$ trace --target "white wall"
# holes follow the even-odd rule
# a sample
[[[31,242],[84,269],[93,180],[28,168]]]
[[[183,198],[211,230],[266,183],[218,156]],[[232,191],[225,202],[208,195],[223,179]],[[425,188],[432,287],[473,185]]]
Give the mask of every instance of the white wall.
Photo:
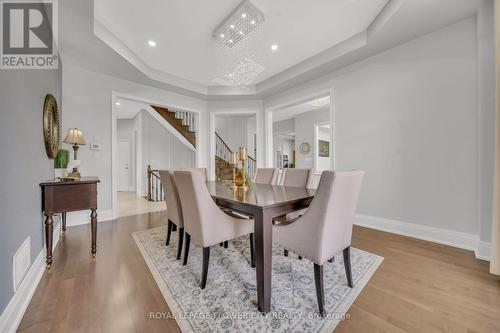
[[[333,100],[335,112],[336,170],[361,169],[367,171],[358,208],[358,213],[371,216],[478,235],[478,190],[483,189],[478,183],[478,139],[482,134],[478,132],[476,22],[474,18],[469,18],[439,31],[426,35],[353,65],[264,101],[266,108],[273,108],[292,100],[297,100],[321,91],[333,90]],[[486,141],[491,142],[492,138],[486,137]]]
[[[147,177],[146,173],[147,167],[150,164],[152,169],[159,170],[194,167],[196,164],[196,157],[195,152],[180,142],[175,135],[168,130],[146,111],[142,111],[135,117],[141,117],[142,131],[141,130],[142,144],[142,151],[141,162],[143,171],[141,175],[142,183],[142,195],[146,195],[147,183]]]
[[[296,160],[296,168],[307,168],[314,169],[314,162],[315,144],[314,140],[315,136],[315,124],[330,121],[330,108],[322,108],[324,109],[306,112],[295,116],[295,140]],[[303,154],[300,150],[301,143],[309,143],[311,148],[309,154]]]
[[[134,148],[135,148],[133,131],[134,133],[134,119],[117,119],[117,141],[128,141],[129,145],[130,159],[129,168],[129,172],[128,189],[135,191],[135,169],[136,167],[134,163],[134,154],[135,156]]]
[[[217,115],[215,118],[215,130],[229,147],[232,151],[236,151],[242,146],[246,147],[250,156],[255,158],[253,151],[254,147],[253,140],[253,134],[256,130],[256,117],[254,116],[222,115]]]
[[[264,165],[264,155],[265,129],[263,101],[261,100],[242,100],[220,101],[215,100],[207,102],[207,109],[210,114],[208,122],[208,127],[211,131],[215,131],[215,120],[217,115],[223,115],[234,114],[232,115],[256,114],[257,146],[257,155],[256,160],[259,167]],[[215,135],[209,135],[209,153],[207,156],[209,160],[209,175],[211,179],[215,179],[215,164],[213,156],[215,155]]]
[[[206,112],[206,102],[198,99],[143,85],[75,67],[65,66],[63,73],[63,108],[65,112],[62,129],[64,133],[70,127],[77,127],[82,129],[87,142],[101,142],[101,151],[90,151],[87,146],[80,147],[79,156],[83,162],[80,170],[83,175],[91,175],[100,177],[98,204],[100,212],[111,209],[113,204],[112,183],[112,153],[111,149],[112,139],[112,94],[119,96],[133,96],[149,102],[190,111],[200,111],[199,145],[198,162],[199,166],[207,166],[208,139],[206,141],[208,120]]]

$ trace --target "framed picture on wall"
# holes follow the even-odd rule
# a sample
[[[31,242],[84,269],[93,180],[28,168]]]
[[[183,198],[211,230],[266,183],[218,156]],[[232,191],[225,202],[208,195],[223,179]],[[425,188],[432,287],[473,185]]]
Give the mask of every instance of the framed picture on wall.
[[[322,140],[318,140],[318,156],[321,157],[329,157],[329,141]]]

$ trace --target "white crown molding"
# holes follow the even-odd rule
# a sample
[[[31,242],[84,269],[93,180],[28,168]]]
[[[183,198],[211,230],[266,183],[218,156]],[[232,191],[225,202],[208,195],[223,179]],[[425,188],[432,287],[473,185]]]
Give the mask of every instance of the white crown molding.
[[[480,240],[478,235],[450,230],[394,220],[364,215],[356,214],[354,224],[359,226],[387,232],[427,241],[467,250],[474,251],[476,258],[488,261],[490,260],[490,250],[491,244]]]
[[[405,0],[390,0],[374,19],[367,29],[322,52],[307,59],[257,84],[243,87],[211,86],[206,86],[165,72],[151,67],[126,45],[104,25],[105,19],[95,14],[94,21],[94,34],[101,40],[123,57],[144,74],[151,79],[184,89],[203,95],[208,98],[213,97],[223,98],[230,97],[249,97],[253,96],[256,98],[264,94],[269,90],[275,88],[284,83],[290,83],[291,80],[297,80],[296,84],[302,83],[298,78],[302,75],[319,67],[335,60],[367,45],[369,38],[379,30],[393,15]]]
[[[204,95],[208,95],[208,88],[205,86],[186,79],[175,76],[159,70],[153,69],[128,47],[117,37],[103,25],[98,18],[94,18],[94,35],[106,44],[129,62],[148,77],[151,79],[168,84],[200,94]]]

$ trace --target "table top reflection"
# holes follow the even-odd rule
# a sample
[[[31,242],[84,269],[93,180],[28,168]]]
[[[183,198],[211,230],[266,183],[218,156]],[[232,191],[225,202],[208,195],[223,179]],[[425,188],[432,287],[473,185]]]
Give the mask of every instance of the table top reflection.
[[[263,207],[267,208],[277,206],[286,203],[292,203],[315,197],[314,196],[316,191],[314,189],[310,189],[298,187],[290,187],[262,184],[251,184],[247,190],[230,188],[230,183],[226,183],[217,181],[208,181],[207,185],[209,192],[213,198],[221,199],[247,205],[258,207]]]

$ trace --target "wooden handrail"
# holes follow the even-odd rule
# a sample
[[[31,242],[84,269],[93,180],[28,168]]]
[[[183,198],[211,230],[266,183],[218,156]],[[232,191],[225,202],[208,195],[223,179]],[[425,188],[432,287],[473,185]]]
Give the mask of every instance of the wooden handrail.
[[[222,142],[227,150],[231,153],[232,153],[232,150],[230,148],[222,138],[216,131],[215,133],[216,137]]]

